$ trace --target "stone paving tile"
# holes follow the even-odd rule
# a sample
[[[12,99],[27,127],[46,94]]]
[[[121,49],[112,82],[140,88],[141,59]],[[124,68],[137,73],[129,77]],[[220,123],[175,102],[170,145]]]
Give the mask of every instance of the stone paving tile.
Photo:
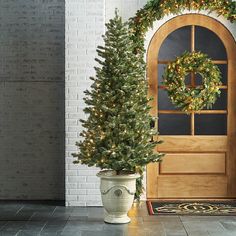
[[[0,201],[0,211],[6,210],[10,211],[14,211],[15,212],[21,209],[24,205],[22,203],[18,203],[13,201],[9,202],[10,201]]]
[[[138,228],[129,228],[124,232],[124,236],[147,236],[149,232],[146,230],[141,228],[141,229],[137,227]]]
[[[190,215],[192,216],[179,216],[182,222],[189,221],[199,221],[197,222],[206,221],[218,221],[222,220],[227,221],[236,221],[236,217],[234,216],[194,216]]]
[[[209,236],[235,236],[235,233],[232,233],[226,232],[223,234],[218,232],[214,232],[214,233],[209,232]]]
[[[144,216],[142,217],[144,222],[177,222],[181,223],[180,217],[178,216],[159,216],[153,215],[155,216]]]
[[[16,220],[22,221],[22,220],[26,221],[28,220],[33,216],[34,212],[33,210],[26,210],[22,209],[15,214],[17,215],[15,215],[10,219],[13,221],[18,221]]]
[[[156,223],[152,222],[145,222],[142,227],[142,228],[146,233],[146,235],[151,236],[157,235],[158,236],[165,236],[166,234],[166,233],[163,223],[161,222]],[[138,225],[137,224],[137,228],[140,229],[140,226]]]
[[[70,232],[63,231],[65,232],[63,232],[60,234],[58,235],[63,236],[82,236],[82,232],[81,231],[73,232],[68,231]],[[51,236],[51,234],[48,234],[48,236]],[[46,236],[45,234],[44,236]]]
[[[56,206],[40,205],[35,205],[35,206],[32,204],[28,204],[26,205],[21,209],[24,210],[30,210],[36,212],[48,213],[52,213],[56,210]]]
[[[14,220],[16,213],[18,210],[14,211],[4,210],[0,210],[1,214],[0,215],[0,221],[9,221]]]
[[[88,210],[90,209],[83,207],[74,207],[71,213],[70,212],[70,216],[88,216]]]
[[[91,219],[97,219],[103,221],[105,213],[103,208],[102,207],[96,208],[89,207],[88,212],[88,218]]]
[[[85,231],[86,230],[98,231],[103,229],[105,223],[103,221],[99,222],[95,222],[79,221],[81,222],[75,221],[68,221],[65,226],[63,230],[64,233],[66,231],[75,232],[83,230]]]
[[[139,226],[143,225],[143,217],[139,216],[133,217],[135,216],[131,217],[130,216],[131,222],[130,221],[129,226],[135,225],[135,226],[139,225]]]
[[[0,221],[0,231],[7,223],[7,221]]]
[[[70,216],[68,220],[69,221],[88,221],[88,216]]]
[[[81,232],[81,236],[123,236],[124,234],[123,232],[115,231],[108,230],[96,231],[92,231],[86,230],[88,231],[83,231]]]
[[[112,231],[112,232],[116,232],[117,235],[121,235],[123,236],[128,229],[128,227],[132,227],[128,225],[130,224],[115,225],[117,224],[109,224],[105,223],[103,229],[103,231],[107,232]]]
[[[26,223],[22,229],[23,230],[28,230],[32,231],[41,232],[41,231],[45,226],[47,222],[43,221],[30,221],[26,222]]]
[[[235,233],[236,236],[236,221],[229,221],[219,220],[219,222],[224,228],[225,229],[230,232],[233,233]]]
[[[192,232],[188,233],[188,236],[209,236],[211,235],[207,232],[203,231],[204,232],[198,231],[200,232]],[[222,234],[222,236],[223,236],[223,235]]]
[[[2,231],[18,231],[24,228],[27,223],[27,221],[8,221],[7,224],[5,224],[1,230]]]
[[[36,211],[38,212],[35,212],[29,220],[30,221],[46,221],[51,220],[53,219],[52,214],[52,212],[45,212],[47,211],[40,212]]]
[[[179,235],[183,236],[186,236],[187,234],[185,229],[183,225],[179,220],[179,223],[176,219],[176,221],[169,222],[167,221],[163,221],[162,223],[164,227],[166,235],[169,236],[178,236],[176,235],[181,236]]]
[[[6,231],[2,230],[4,231],[0,231],[0,236],[16,236],[19,231]]]
[[[5,206],[1,201],[0,204],[0,229],[0,236],[29,236],[55,236],[124,236],[210,236],[236,236],[236,216],[168,216],[164,215],[154,216],[149,216],[146,207],[146,203],[135,204],[129,213],[131,220],[131,224],[117,225],[107,224],[103,222],[104,213],[104,209],[100,207],[66,207],[47,204],[34,204],[29,202],[20,204],[19,201],[15,204],[7,202]]]
[[[57,206],[54,210],[53,212],[54,214],[59,213],[69,213],[70,214],[75,210],[74,207],[67,207],[61,206]]]
[[[193,234],[204,235],[213,234],[213,235],[217,233],[221,234],[223,236],[227,234],[227,232],[221,224],[217,221],[198,221],[200,222],[194,221],[189,221],[187,222],[183,222],[183,224],[186,230],[189,235]]]
[[[53,233],[57,233],[59,234],[64,228],[67,222],[65,221],[50,221],[46,223],[42,229],[40,233],[42,234]]]
[[[70,213],[66,213],[56,212],[56,213],[54,212],[50,217],[49,215],[49,220],[52,221],[67,221],[69,218],[70,217]]]
[[[16,236],[39,236],[40,235],[39,232],[30,230],[20,230],[17,234]]]

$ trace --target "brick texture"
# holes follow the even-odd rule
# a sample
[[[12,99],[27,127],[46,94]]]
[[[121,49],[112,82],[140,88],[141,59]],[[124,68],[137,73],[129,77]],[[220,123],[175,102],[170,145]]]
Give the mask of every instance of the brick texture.
[[[65,69],[64,50],[64,29],[65,7],[64,0],[0,0],[0,7],[0,101],[0,199],[64,199],[64,121],[64,74]]]
[[[66,115],[66,205],[71,206],[87,206],[92,205],[94,206],[101,205],[101,200],[99,190],[99,179],[94,175],[99,171],[95,168],[90,168],[83,166],[74,165],[71,153],[77,151],[75,144],[76,141],[80,140],[79,133],[83,130],[78,119],[85,118],[83,111],[84,105],[83,99],[84,95],[83,91],[90,87],[90,82],[89,77],[94,75],[94,68],[95,63],[94,59],[97,55],[96,50],[97,45],[101,45],[103,42],[101,37],[105,29],[105,0],[66,0],[66,76],[66,87],[65,91],[66,101],[65,105]]]

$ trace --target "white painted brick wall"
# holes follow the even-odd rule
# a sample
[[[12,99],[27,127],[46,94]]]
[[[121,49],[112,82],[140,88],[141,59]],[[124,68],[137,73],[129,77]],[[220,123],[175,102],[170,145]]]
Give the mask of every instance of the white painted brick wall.
[[[113,18],[116,7],[119,11],[120,16],[121,15],[124,20],[128,20],[129,18],[134,16],[137,10],[143,7],[147,2],[147,0],[106,0],[106,9],[105,7],[106,22],[111,18]]]
[[[81,140],[79,134],[83,129],[78,119],[85,118],[83,111],[84,105],[83,99],[84,95],[83,91],[90,87],[90,82],[89,77],[94,75],[94,69],[93,68],[95,64],[94,58],[97,56],[96,51],[96,47],[102,44],[102,34],[104,34],[105,26],[105,0],[66,0],[66,19],[65,30],[66,34],[65,38],[66,52],[66,74],[65,97],[66,97],[65,108],[66,112],[65,116],[66,120],[66,206],[97,206],[101,205],[101,200],[99,192],[99,179],[95,176],[98,170],[95,168],[90,168],[83,166],[74,165],[71,153],[77,151],[75,144],[76,141]]]

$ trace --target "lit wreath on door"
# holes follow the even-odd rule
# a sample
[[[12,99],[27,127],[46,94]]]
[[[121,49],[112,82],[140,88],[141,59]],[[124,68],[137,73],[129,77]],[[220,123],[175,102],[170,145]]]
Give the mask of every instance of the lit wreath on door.
[[[166,87],[167,92],[170,99],[173,104],[184,112],[189,113],[195,111],[199,111],[206,107],[207,108],[211,108],[216,101],[220,94],[219,86],[222,85],[221,80],[221,73],[219,69],[207,56],[207,55],[200,52],[185,52],[184,54],[176,58],[176,60],[168,64],[165,70],[163,77],[163,83]],[[185,81],[185,77],[190,73],[199,74],[202,78],[202,84],[197,86],[192,87],[186,86]]]

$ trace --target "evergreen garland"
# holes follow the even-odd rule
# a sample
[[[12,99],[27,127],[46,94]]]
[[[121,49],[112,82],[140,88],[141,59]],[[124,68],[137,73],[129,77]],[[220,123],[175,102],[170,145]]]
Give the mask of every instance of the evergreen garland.
[[[205,10],[210,12],[215,11],[219,16],[222,15],[231,22],[236,22],[236,2],[232,0],[150,0],[142,9],[138,10],[135,17],[130,18],[129,22],[130,28],[132,35],[133,40],[139,45],[139,50],[143,51],[142,47],[144,38],[146,33],[149,28],[153,26],[154,21],[162,19],[165,15],[172,14],[180,14],[184,9],[193,10]]]
[[[220,94],[219,86],[221,85],[221,73],[219,69],[207,56],[208,55],[198,52],[186,52],[181,56],[177,57],[176,60],[168,64],[165,70],[163,77],[163,83],[166,87],[167,92],[170,99],[172,103],[183,111],[187,113],[194,111],[201,111],[204,107],[211,108]],[[191,87],[186,86],[185,81],[185,77],[190,73],[199,74],[202,78],[202,85]]]

